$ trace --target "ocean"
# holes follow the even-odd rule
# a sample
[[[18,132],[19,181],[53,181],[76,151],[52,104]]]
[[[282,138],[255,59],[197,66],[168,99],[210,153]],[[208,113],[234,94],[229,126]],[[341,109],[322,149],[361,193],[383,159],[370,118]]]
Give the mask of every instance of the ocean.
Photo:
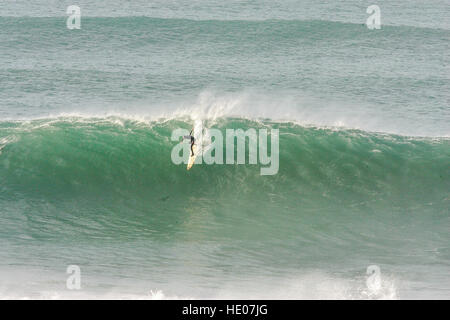
[[[2,0],[0,12],[0,299],[450,299],[450,7],[447,0],[349,1],[275,0],[185,1],[76,1],[81,10],[81,29],[67,29],[69,1]],[[205,128],[279,131],[279,170],[274,175],[260,175],[260,164],[196,164],[189,170],[172,162],[171,153],[177,142],[170,138],[176,128],[190,130],[199,121]],[[366,8],[374,4],[381,8],[381,29],[368,29]],[[80,288],[70,288],[68,266],[78,267]]]

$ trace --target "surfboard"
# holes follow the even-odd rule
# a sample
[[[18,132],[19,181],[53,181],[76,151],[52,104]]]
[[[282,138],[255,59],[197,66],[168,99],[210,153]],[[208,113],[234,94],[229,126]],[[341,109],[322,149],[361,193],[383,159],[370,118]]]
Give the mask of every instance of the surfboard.
[[[197,156],[197,146],[194,144],[192,148],[194,154],[193,156],[191,155],[189,156],[189,160],[187,166],[187,170],[189,170],[193,165]]]

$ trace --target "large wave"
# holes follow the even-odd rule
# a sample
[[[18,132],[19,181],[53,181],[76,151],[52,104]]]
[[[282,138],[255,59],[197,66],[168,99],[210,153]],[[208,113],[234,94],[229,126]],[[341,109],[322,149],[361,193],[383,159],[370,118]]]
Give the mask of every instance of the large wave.
[[[205,210],[244,211],[256,208],[261,212],[284,211],[290,215],[307,215],[318,210],[348,210],[381,212],[380,208],[418,209],[440,215],[448,209],[450,184],[448,161],[450,157],[449,140],[444,138],[416,138],[346,129],[307,127],[288,122],[256,121],[240,118],[217,118],[208,125],[219,130],[258,128],[279,129],[279,173],[273,176],[260,176],[260,165],[232,165],[206,164],[196,165],[188,172],[184,165],[175,165],[171,160],[171,150],[178,143],[170,140],[172,131],[177,128],[190,129],[192,122],[185,119],[174,119],[165,121],[141,122],[114,117],[102,118],[62,118],[27,121],[1,122],[0,130],[2,152],[0,159],[1,201],[10,203],[24,201],[40,207],[42,199],[64,210],[72,210],[77,200],[76,208],[91,212],[93,207],[103,207],[120,216],[123,205],[128,213],[159,215],[168,203],[172,211],[185,211],[184,204],[199,201]],[[159,222],[170,219],[170,215],[161,215]]]

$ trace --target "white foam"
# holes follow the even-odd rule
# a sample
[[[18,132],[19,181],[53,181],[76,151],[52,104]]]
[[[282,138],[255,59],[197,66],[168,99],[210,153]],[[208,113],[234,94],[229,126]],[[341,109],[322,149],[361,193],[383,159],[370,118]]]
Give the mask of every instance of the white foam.
[[[319,99],[310,97],[306,94],[291,91],[270,93],[251,90],[229,93],[212,90],[204,90],[195,97],[190,97],[163,103],[150,103],[142,102],[133,104],[109,106],[95,106],[85,107],[81,110],[73,111],[58,112],[31,119],[15,119],[19,120],[48,120],[81,122],[94,120],[101,121],[108,121],[117,125],[124,126],[124,120],[150,125],[155,122],[164,122],[177,119],[195,122],[199,120],[212,123],[222,118],[237,117],[256,121],[265,120],[280,122],[291,122],[302,126],[341,129],[356,129],[371,132],[376,132],[409,136],[434,137],[450,137],[449,129],[431,125],[425,125],[422,119],[410,119],[391,110],[379,110],[379,107],[361,102],[349,101],[336,101],[329,99]]]
[[[318,271],[310,271],[295,275],[277,276],[247,276],[244,281],[238,281],[243,275],[236,275],[235,279],[224,280],[221,287],[213,288],[210,284],[206,290],[200,286],[194,290],[189,290],[189,285],[180,282],[168,284],[167,292],[157,288],[153,289],[144,289],[141,283],[117,281],[110,279],[93,279],[85,280],[89,283],[95,283],[95,288],[86,288],[82,286],[81,290],[68,290],[63,287],[66,280],[62,277],[54,279],[54,275],[34,270],[27,271],[23,269],[19,272],[10,270],[7,277],[3,272],[4,278],[0,287],[0,299],[37,299],[52,300],[79,299],[140,300],[213,299],[363,299],[398,299],[397,282],[394,277],[384,274],[381,279],[380,286],[376,288],[369,288],[366,283],[366,278],[363,274],[354,276],[345,277]],[[114,283],[114,287],[108,290],[100,288]],[[19,283],[11,279],[22,279]],[[190,292],[187,296],[186,292]]]

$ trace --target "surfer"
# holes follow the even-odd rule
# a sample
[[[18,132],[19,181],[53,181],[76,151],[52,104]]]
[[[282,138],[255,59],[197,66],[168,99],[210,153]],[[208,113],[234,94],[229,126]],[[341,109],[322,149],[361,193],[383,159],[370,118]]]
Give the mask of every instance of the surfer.
[[[190,135],[184,136],[184,139],[190,139],[191,145],[191,156],[194,156],[193,147],[195,142],[195,138],[192,136],[193,128],[190,133],[188,134]]]

